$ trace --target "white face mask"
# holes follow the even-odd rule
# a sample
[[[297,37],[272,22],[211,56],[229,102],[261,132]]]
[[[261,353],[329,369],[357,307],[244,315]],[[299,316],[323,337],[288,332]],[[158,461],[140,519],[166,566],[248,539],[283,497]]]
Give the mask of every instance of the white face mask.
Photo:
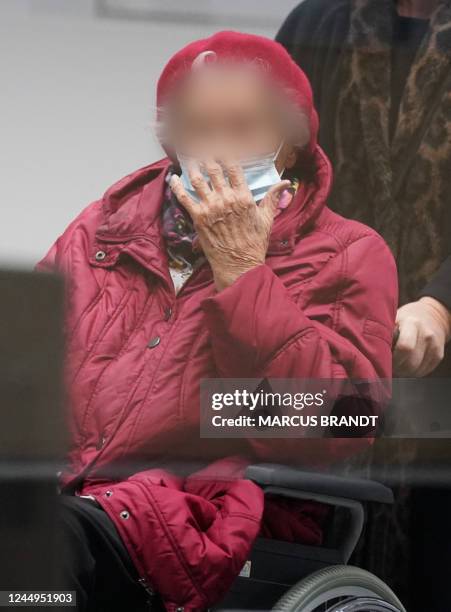
[[[273,185],[279,183],[281,179],[281,175],[277,170],[275,163],[284,143],[282,142],[277,151],[269,155],[264,156],[241,161],[241,166],[248,186],[256,202],[261,201]],[[177,156],[182,172],[181,179],[185,189],[194,200],[198,202],[199,198],[192,186],[189,177],[188,168],[192,158],[180,155]],[[209,178],[206,172],[201,171],[205,179],[209,184]]]

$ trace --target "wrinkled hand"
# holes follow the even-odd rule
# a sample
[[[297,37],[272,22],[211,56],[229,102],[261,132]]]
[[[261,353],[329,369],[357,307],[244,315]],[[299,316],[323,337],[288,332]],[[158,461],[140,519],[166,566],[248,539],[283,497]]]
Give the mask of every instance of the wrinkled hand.
[[[178,200],[191,216],[202,249],[211,266],[216,287],[219,291],[230,285],[242,274],[265,262],[271,230],[280,195],[290,185],[290,181],[282,181],[271,188],[261,203],[257,206],[249,189],[242,170],[238,163],[232,161],[223,163],[228,179],[226,179],[221,165],[213,161],[207,161],[204,165],[210,179],[211,187],[197,167],[191,166],[189,170],[190,181],[201,202],[194,201],[186,191],[180,178],[174,174],[171,179],[170,186]]]
[[[415,302],[407,304],[398,310],[397,321],[399,333],[394,352],[394,373],[398,376],[407,376],[423,377],[433,371],[443,359],[445,347],[451,335],[451,315],[445,306],[433,298],[429,297],[424,297]]]

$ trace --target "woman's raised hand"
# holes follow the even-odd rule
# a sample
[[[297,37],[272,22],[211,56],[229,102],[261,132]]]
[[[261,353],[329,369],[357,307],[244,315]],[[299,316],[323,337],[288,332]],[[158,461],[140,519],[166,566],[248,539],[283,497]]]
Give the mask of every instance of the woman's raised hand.
[[[226,161],[222,164],[209,160],[202,165],[210,179],[210,185],[204,177],[197,165],[191,165],[189,169],[190,181],[200,200],[196,202],[186,191],[180,178],[174,174],[169,185],[180,203],[190,214],[203,251],[211,266],[216,287],[219,291],[230,285],[241,275],[251,269],[264,263],[275,213],[282,192],[290,186],[290,181],[282,181],[271,188],[258,206],[249,189],[241,166],[236,161]]]

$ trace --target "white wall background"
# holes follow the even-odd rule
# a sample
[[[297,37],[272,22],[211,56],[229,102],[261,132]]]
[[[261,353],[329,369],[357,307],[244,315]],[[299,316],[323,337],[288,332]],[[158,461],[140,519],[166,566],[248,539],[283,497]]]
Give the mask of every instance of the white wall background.
[[[190,41],[226,27],[273,36],[288,11],[297,4],[296,0],[270,0],[267,6],[274,6],[274,14],[254,27],[249,24],[249,7],[244,0],[228,0],[234,14],[229,23],[224,23],[224,17],[200,23],[175,20],[168,22],[100,18],[94,11],[94,0],[0,0],[0,265],[28,267],[44,255],[48,247],[80,210],[91,201],[101,196],[109,185],[127,173],[160,157],[162,152],[151,131],[155,83],[164,64],[175,51]],[[153,0],[133,0],[142,4]],[[239,6],[244,7],[241,21]],[[113,0],[124,5],[127,0]],[[205,5],[210,0],[200,0]]]

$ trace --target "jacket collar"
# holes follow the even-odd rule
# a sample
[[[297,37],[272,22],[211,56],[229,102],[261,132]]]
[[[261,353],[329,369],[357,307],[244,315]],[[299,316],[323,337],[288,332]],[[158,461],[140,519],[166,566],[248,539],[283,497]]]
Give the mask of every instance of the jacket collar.
[[[90,259],[92,264],[101,267],[110,267],[116,263],[120,255],[126,253],[146,267],[159,271],[166,277],[167,260],[161,232],[161,210],[166,174],[171,162],[168,158],[164,158],[125,177],[108,189],[103,198],[102,205],[102,220],[96,232]],[[290,254],[300,234],[304,233],[315,221],[323,209],[331,187],[332,173],[330,163],[323,151],[318,146],[315,153],[317,170],[315,183],[311,185],[301,185],[297,192],[294,200],[284,212],[275,219],[268,250],[269,255]]]

